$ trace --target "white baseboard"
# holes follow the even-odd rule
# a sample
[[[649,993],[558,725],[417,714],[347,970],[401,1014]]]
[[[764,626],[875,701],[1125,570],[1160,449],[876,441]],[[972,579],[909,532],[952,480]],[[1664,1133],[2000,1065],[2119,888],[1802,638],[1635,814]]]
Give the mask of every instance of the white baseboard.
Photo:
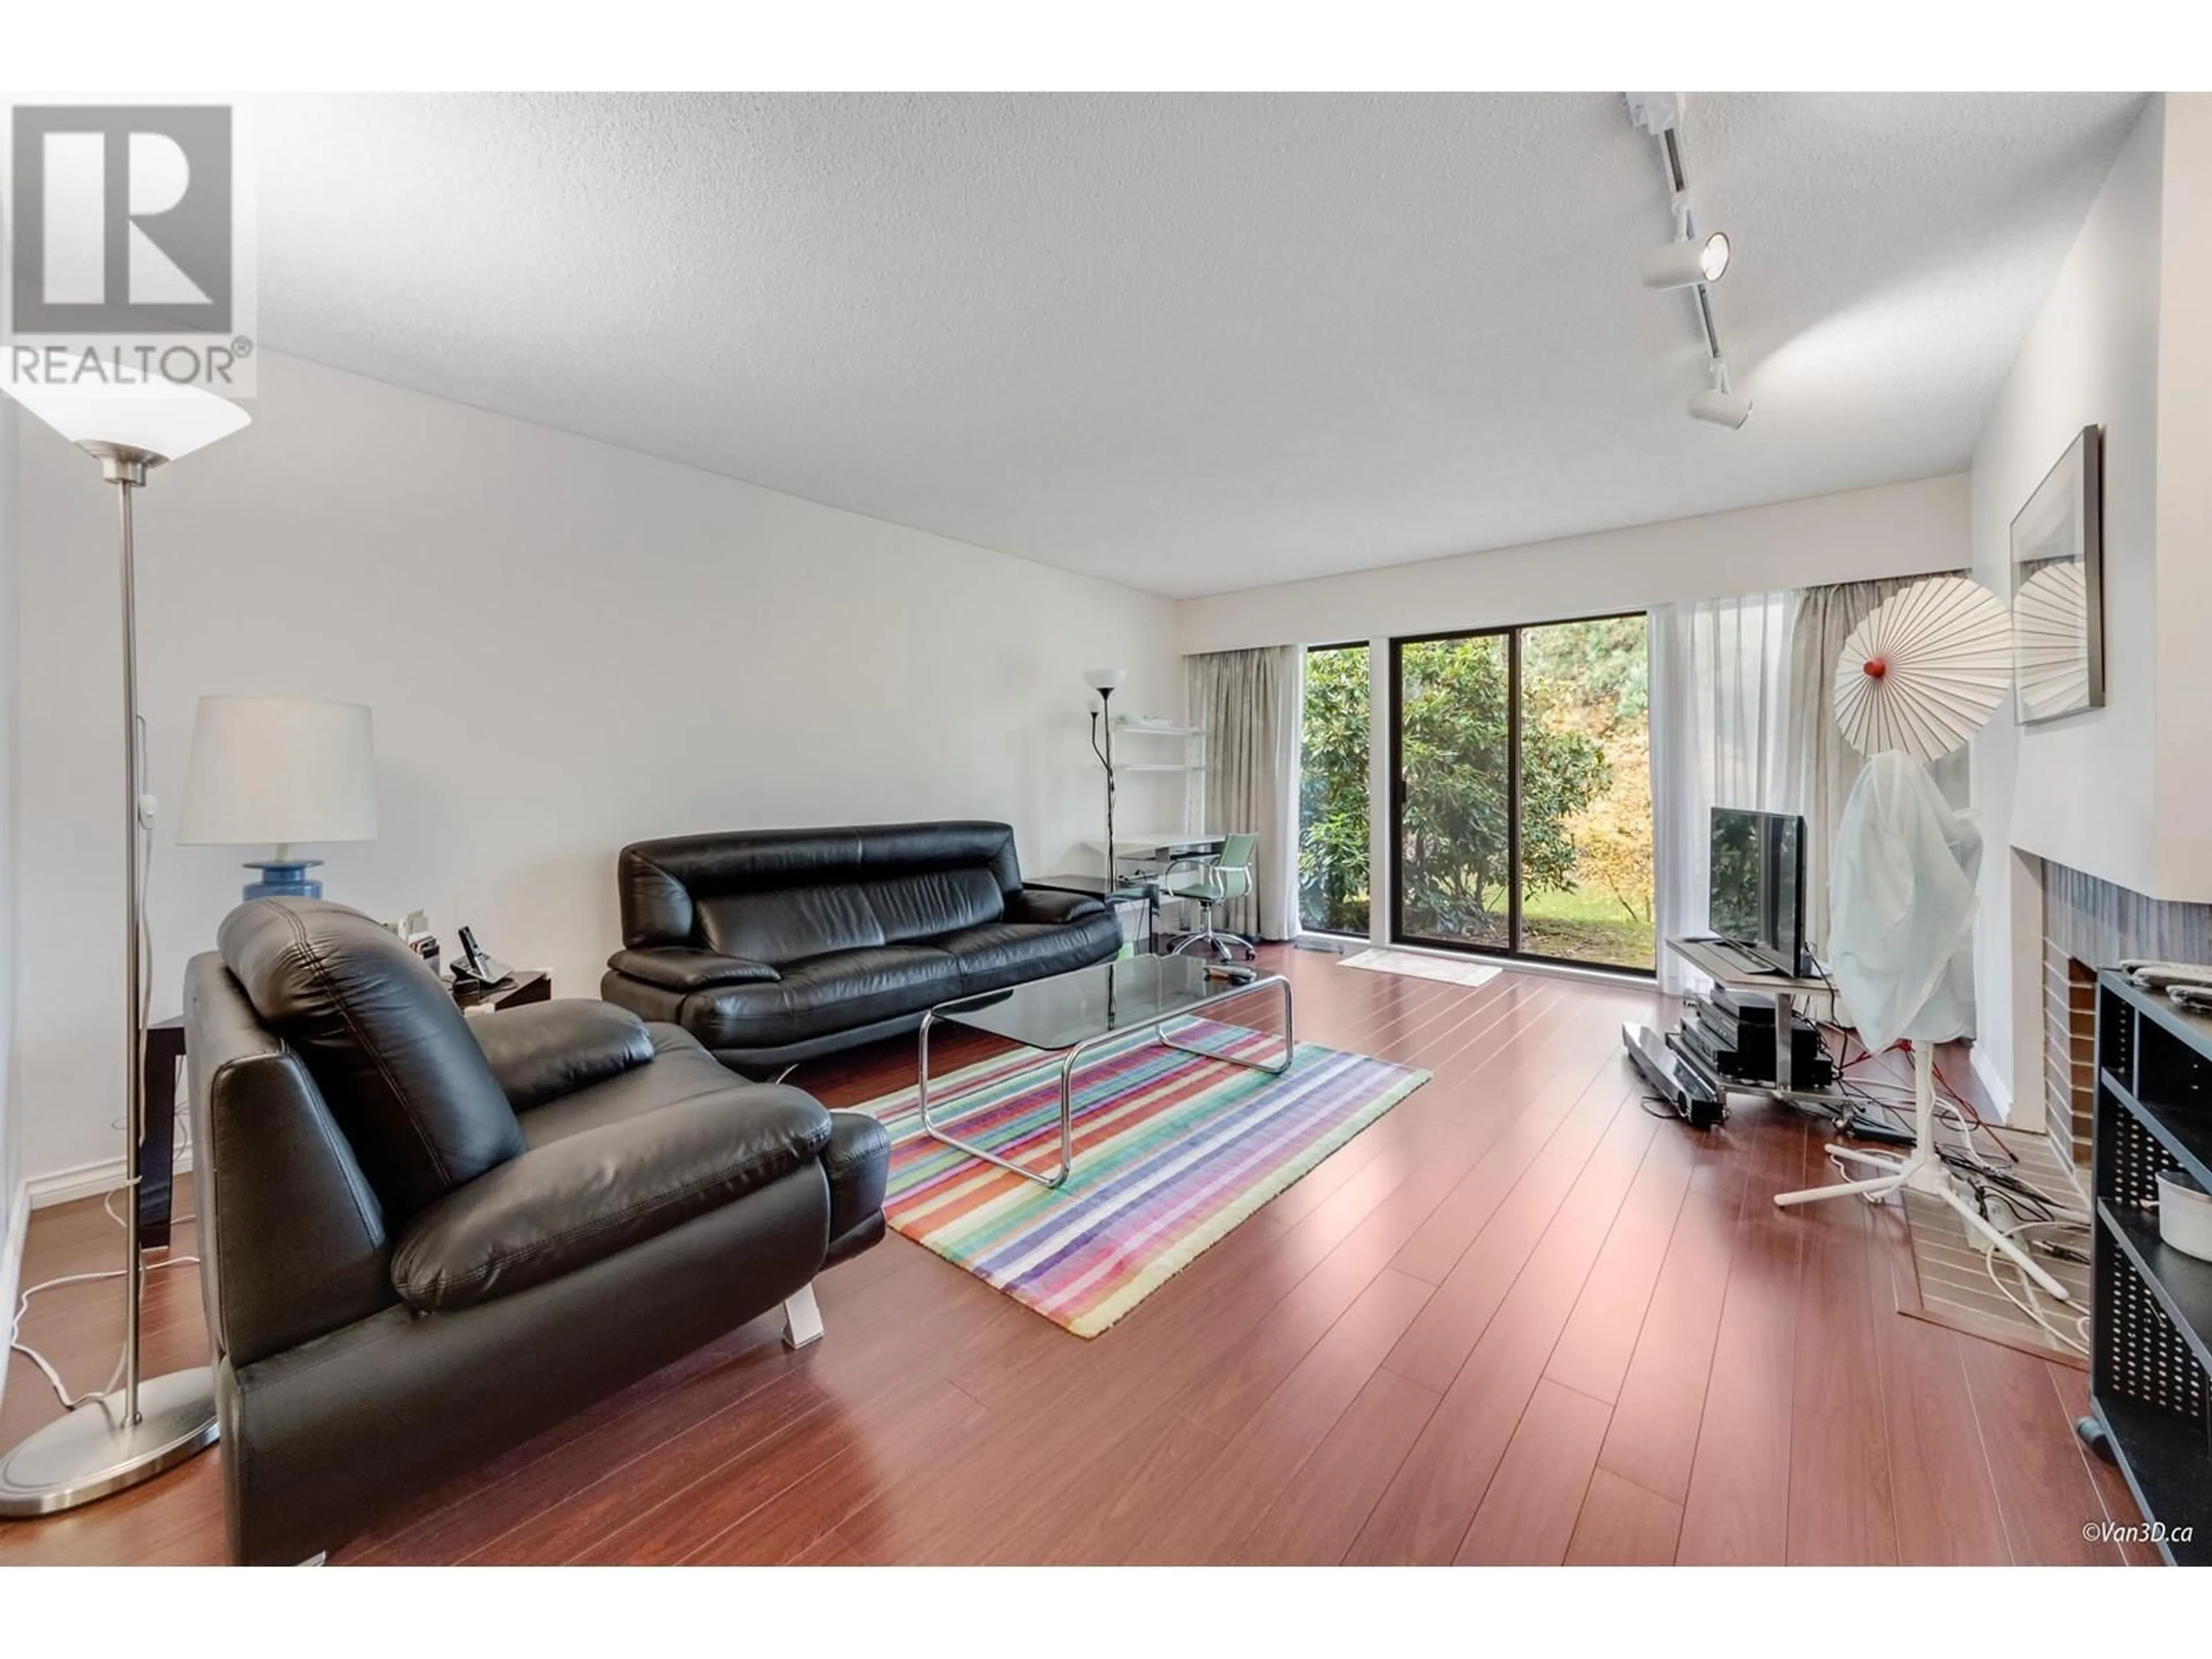
[[[2010,1091],[1996,1074],[1984,1057],[1983,1047],[1978,1042],[1969,1047],[1970,1067],[1989,1097],[2002,1121],[2010,1123],[2013,1115],[2013,1102]]]
[[[125,1185],[126,1161],[119,1156],[27,1179],[23,1185],[29,1196],[27,1209],[42,1208],[88,1197],[102,1195]],[[192,1166],[190,1148],[179,1150],[173,1165],[174,1174],[188,1173]]]
[[[18,1182],[9,1209],[9,1224],[4,1239],[0,1239],[0,1320],[6,1320],[12,1330],[31,1206],[28,1182]],[[3,1403],[8,1376],[11,1368],[6,1351],[0,1348],[0,1403]]]

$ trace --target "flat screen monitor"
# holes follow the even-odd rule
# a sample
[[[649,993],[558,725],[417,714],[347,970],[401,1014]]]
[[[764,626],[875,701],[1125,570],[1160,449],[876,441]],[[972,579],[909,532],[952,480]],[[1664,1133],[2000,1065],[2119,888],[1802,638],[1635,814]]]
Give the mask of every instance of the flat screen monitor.
[[[1712,933],[1759,957],[1781,973],[1806,977],[1812,972],[1805,934],[1804,824],[1802,817],[1723,808],[1712,809],[1709,920]]]

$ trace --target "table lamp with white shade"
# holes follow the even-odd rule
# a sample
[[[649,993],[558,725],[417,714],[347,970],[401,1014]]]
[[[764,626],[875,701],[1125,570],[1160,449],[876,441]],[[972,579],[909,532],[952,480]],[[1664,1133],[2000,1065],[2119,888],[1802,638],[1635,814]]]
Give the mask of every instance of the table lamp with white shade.
[[[378,830],[372,711],[363,705],[327,700],[217,696],[202,697],[198,707],[184,803],[177,838],[179,844],[271,847],[270,857],[246,861],[261,877],[244,888],[244,897],[321,897],[323,885],[307,873],[321,860],[296,857],[297,845],[374,840]]]
[[[140,1376],[143,1275],[137,1196],[144,1121],[143,1057],[149,992],[142,874],[143,854],[156,806],[146,787],[143,727],[138,704],[133,496],[151,472],[247,426],[247,411],[200,388],[114,373],[84,383],[52,385],[15,380],[5,388],[28,410],[100,462],[103,477],[117,489],[119,538],[123,817],[123,965],[126,994],[125,1334],[118,1386],[82,1401],[0,1455],[0,1516],[34,1516],[69,1510],[140,1482],[193,1455],[216,1438],[217,1423],[212,1370],[204,1366],[146,1378]]]

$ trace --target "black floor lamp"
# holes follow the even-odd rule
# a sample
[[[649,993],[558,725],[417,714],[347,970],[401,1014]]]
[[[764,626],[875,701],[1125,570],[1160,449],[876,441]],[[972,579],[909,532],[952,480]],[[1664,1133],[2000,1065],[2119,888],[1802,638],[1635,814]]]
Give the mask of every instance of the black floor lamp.
[[[1120,668],[1099,668],[1085,671],[1085,680],[1100,697],[1100,708],[1092,714],[1094,751],[1104,768],[1106,781],[1104,883],[1102,891],[1109,895],[1115,890],[1117,872],[1115,842],[1115,812],[1117,781],[1113,757],[1113,722],[1110,697],[1126,679],[1126,671]],[[1103,721],[1103,743],[1101,748],[1099,726]]]
[[[25,408],[100,461],[103,477],[116,488],[119,520],[123,714],[126,1019],[125,1331],[119,1389],[91,1398],[0,1455],[0,1516],[23,1517],[72,1509],[143,1481],[203,1449],[217,1436],[212,1372],[206,1366],[149,1378],[141,1376],[141,1314],[143,1285],[137,1198],[144,1116],[143,1060],[147,1018],[143,857],[155,806],[145,789],[144,735],[138,706],[132,501],[150,471],[242,428],[251,418],[238,406],[204,391],[161,380],[107,380],[85,385],[14,384],[9,389]]]

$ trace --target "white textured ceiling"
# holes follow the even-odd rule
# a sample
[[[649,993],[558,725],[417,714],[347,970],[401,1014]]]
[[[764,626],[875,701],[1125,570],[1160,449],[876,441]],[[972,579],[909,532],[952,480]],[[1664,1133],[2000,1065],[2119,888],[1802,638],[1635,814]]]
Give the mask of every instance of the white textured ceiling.
[[[1714,298],[1724,347],[1757,411],[1735,434],[1686,419],[1702,358],[1688,295],[1644,291],[1638,258],[1670,231],[1657,156],[1615,94],[1506,95],[912,95],[322,97],[266,100],[261,110],[260,327],[278,349],[1005,551],[1182,596],[1387,564],[1956,470],[2142,100],[2134,95],[1692,95],[1683,145],[1701,220],[1733,237],[1736,260]]]

